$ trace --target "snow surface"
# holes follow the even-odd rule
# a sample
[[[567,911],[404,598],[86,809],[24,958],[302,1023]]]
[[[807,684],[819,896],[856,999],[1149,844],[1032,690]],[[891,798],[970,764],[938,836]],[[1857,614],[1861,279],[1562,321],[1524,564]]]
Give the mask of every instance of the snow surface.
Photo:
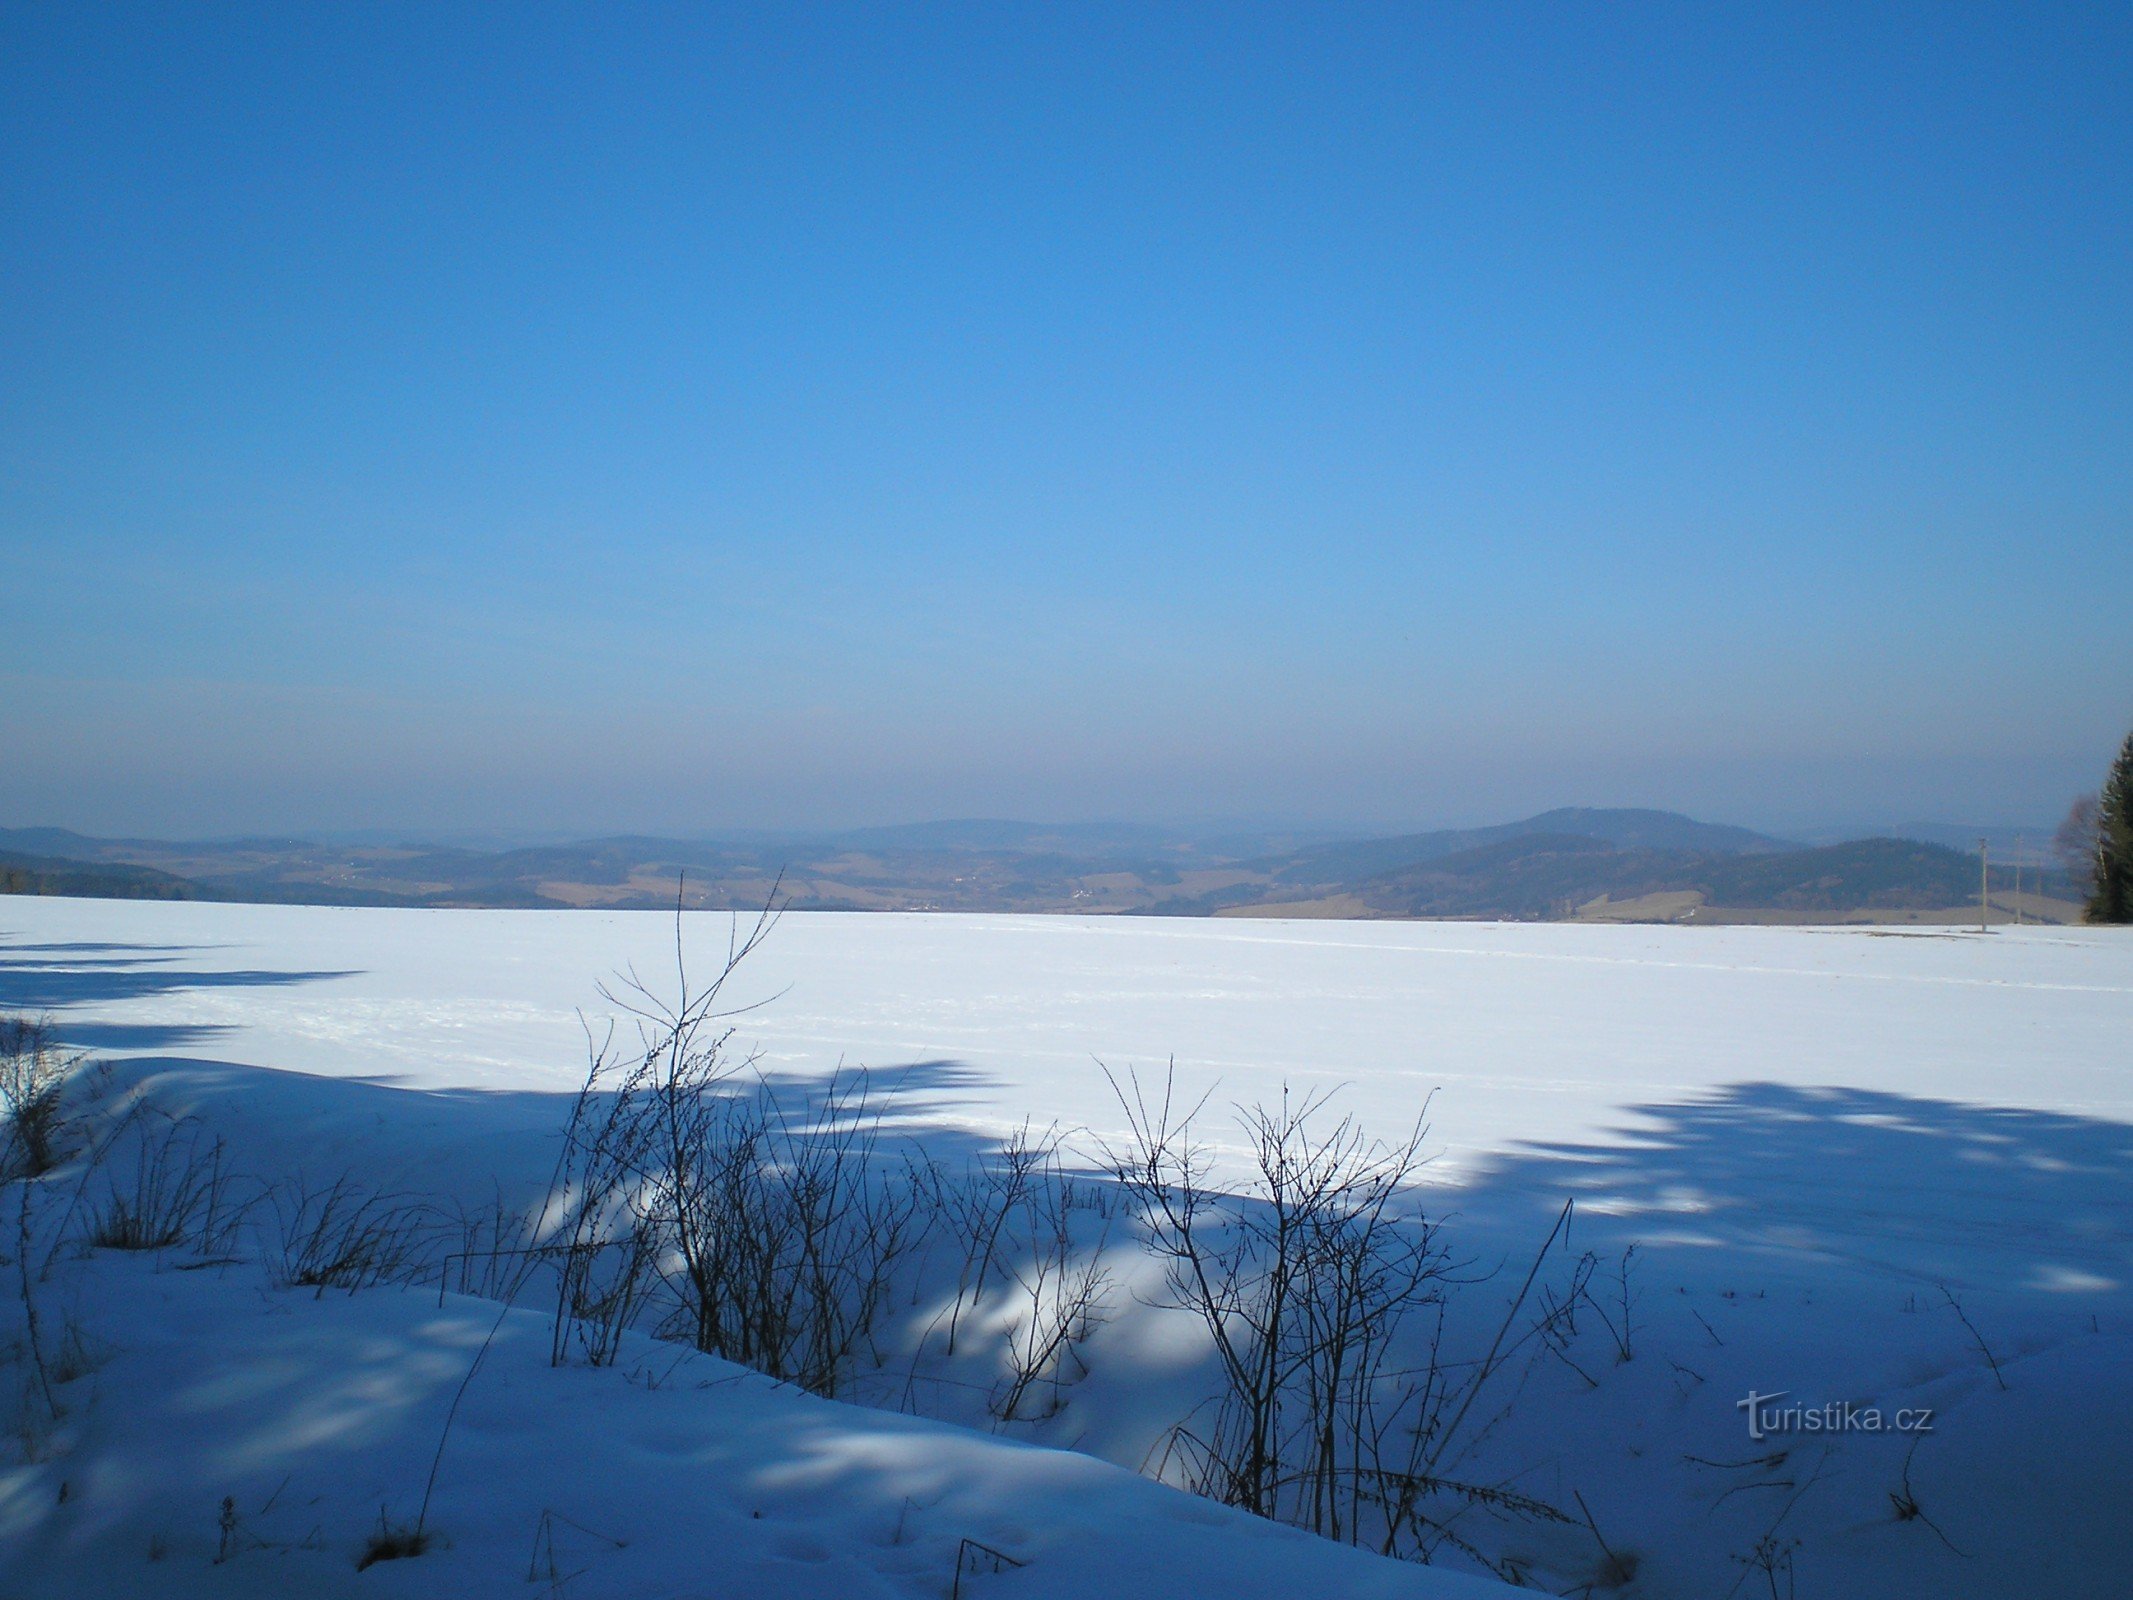
[[[356,1571],[358,1554],[381,1509],[398,1523],[414,1521],[451,1397],[498,1321],[494,1306],[454,1297],[443,1310],[423,1295],[268,1293],[245,1271],[159,1272],[106,1260],[81,1315],[89,1325],[126,1328],[125,1344],[86,1378],[79,1441],[0,1487],[0,1539],[11,1545],[7,1594],[208,1596],[755,1595],[807,1600],[887,1600],[948,1592],[966,1538],[1025,1565],[993,1572],[982,1556],[966,1566],[965,1594],[1067,1600],[1107,1593],[1251,1596],[1342,1594],[1377,1600],[1480,1600],[1503,1586],[1371,1556],[1171,1490],[1076,1452],[1039,1449],[936,1422],[823,1401],[715,1359],[638,1338],[620,1369],[549,1368],[547,1320],[532,1311],[511,1311],[467,1393],[438,1468],[431,1551]],[[223,1495],[237,1502],[227,1543],[219,1521]],[[58,1514],[46,1514],[61,1481],[71,1489]]]
[[[1635,1358],[1540,1367],[1477,1451],[1469,1472],[1588,1510],[1609,1547],[1637,1555],[1630,1595],[1766,1593],[1755,1547],[1780,1550],[1800,1595],[2124,1594],[2133,1577],[2133,940],[2113,929],[1907,930],[1281,922],[792,914],[744,972],[742,1031],[770,1072],[804,1081],[862,1064],[892,1083],[900,1127],[950,1160],[1029,1120],[1114,1137],[1123,1122],[1099,1063],[1214,1089],[1212,1135],[1228,1105],[1326,1085],[1371,1128],[1397,1133],[1429,1105],[1434,1207],[1461,1253],[1517,1277],[1566,1194],[1579,1198],[1576,1245],[1612,1256],[1634,1241]],[[352,1576],[344,1551],[275,1554],[281,1592],[480,1592],[481,1573],[519,1563],[544,1506],[630,1544],[587,1561],[582,1593],[675,1593],[676,1528],[776,1524],[712,1537],[768,1593],[945,1593],[943,1540],[1020,1534],[1043,1558],[966,1593],[1378,1593],[1443,1575],[1364,1560],[1060,1454],[733,1381],[631,1389],[616,1372],[553,1374],[511,1354],[547,1337],[529,1312],[470,1391],[465,1460],[492,1492],[439,1487],[454,1543],[448,1583],[431,1555]],[[0,1009],[51,1009],[69,1034],[223,1130],[254,1169],[302,1166],[467,1198],[538,1185],[585,1054],[579,1014],[608,1015],[597,985],[628,964],[656,983],[673,968],[675,921],[655,913],[433,912],[11,899],[0,903]],[[201,1273],[141,1279],[160,1307],[86,1383],[159,1397],[84,1445],[138,1544],[168,1521],[170,1558],[137,1592],[179,1593],[177,1553],[213,1531],[201,1497],[263,1501],[283,1470],[306,1477],[344,1525],[425,1471],[440,1389],[455,1385],[480,1307],[383,1293],[299,1304]],[[1022,1433],[1131,1466],[1208,1391],[1180,1316],[1125,1296],[1064,1416]],[[0,1510],[18,1551],[7,1592],[72,1593],[57,1574],[108,1547],[77,1484],[70,1521],[30,1503],[53,1489],[50,1464],[10,1478]],[[1749,1440],[1736,1400],[1750,1391],[1936,1411],[1932,1433]],[[1592,1580],[1590,1530],[1507,1530],[1502,1548],[1555,1590]],[[80,1291],[92,1307],[139,1290],[136,1264],[97,1262]],[[702,971],[725,949],[726,918],[688,917],[685,940]],[[882,1518],[943,1495],[954,1513],[885,1543]],[[639,1429],[712,1472],[662,1474]],[[175,1453],[177,1394],[195,1395],[197,1438]],[[236,1568],[192,1562],[200,1593],[227,1593]],[[1499,1273],[1471,1291],[1478,1306],[1508,1298]],[[1894,1513],[1905,1471],[1923,1518]],[[1074,1566],[1094,1539],[1112,1566]],[[788,1561],[787,1537],[830,1554]]]

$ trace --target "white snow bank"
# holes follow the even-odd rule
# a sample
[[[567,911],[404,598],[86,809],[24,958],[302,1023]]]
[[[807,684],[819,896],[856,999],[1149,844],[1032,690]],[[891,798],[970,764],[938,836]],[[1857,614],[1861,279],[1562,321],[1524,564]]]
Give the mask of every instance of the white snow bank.
[[[712,1358],[633,1337],[618,1368],[550,1368],[548,1323],[530,1311],[510,1312],[468,1387],[441,1459],[435,1455],[447,1408],[498,1317],[493,1304],[390,1290],[326,1294],[268,1289],[253,1268],[174,1270],[105,1253],[65,1269],[66,1298],[105,1351],[101,1366],[61,1388],[68,1415],[36,1464],[0,1472],[0,1593],[97,1599],[126,1596],[617,1596],[938,1597],[949,1593],[962,1554],[966,1600],[1135,1595],[1281,1600],[1307,1595],[1428,1599],[1510,1593],[1504,1586],[1364,1554],[1223,1508],[1073,1452],[1042,1449],[937,1423],[817,1399]],[[412,1525],[434,1460],[439,1463],[424,1554],[356,1570],[379,1516]],[[1023,1565],[1016,1569],[962,1545],[966,1538]]]

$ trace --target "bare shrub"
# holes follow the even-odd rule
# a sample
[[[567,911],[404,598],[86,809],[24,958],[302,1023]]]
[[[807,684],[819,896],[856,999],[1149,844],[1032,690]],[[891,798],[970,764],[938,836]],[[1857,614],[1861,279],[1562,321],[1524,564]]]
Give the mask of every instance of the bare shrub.
[[[1422,1124],[1396,1145],[1370,1141],[1350,1117],[1330,1118],[1326,1096],[1283,1097],[1277,1107],[1240,1109],[1237,1119],[1252,1148],[1252,1184],[1245,1196],[1223,1195],[1209,1185],[1207,1159],[1191,1128],[1199,1106],[1177,1115],[1168,1079],[1161,1100],[1152,1104],[1134,1079],[1130,1091],[1113,1081],[1130,1128],[1124,1146],[1109,1152],[1113,1170],[1132,1196],[1151,1248],[1164,1258],[1171,1300],[1202,1320],[1218,1358],[1225,1385],[1209,1427],[1176,1435],[1203,1492],[1263,1516],[1298,1522],[1330,1537],[1354,1539],[1358,1506],[1375,1492],[1365,1481],[1381,1426],[1383,1368],[1393,1337],[1410,1313],[1437,1298],[1447,1262],[1426,1220],[1399,1214],[1394,1205],[1421,1165]]]
[[[4,1128],[4,1142],[0,1142],[0,1177],[37,1177],[52,1170],[60,1162],[67,1082],[87,1057],[61,1046],[50,1019],[0,1015],[0,1128]]]
[[[101,1367],[113,1352],[113,1347],[89,1333],[74,1314],[63,1315],[58,1346],[52,1360],[50,1375],[53,1382],[59,1385],[69,1384]]]
[[[1480,1361],[1449,1363],[1442,1357],[1445,1293],[1455,1268],[1432,1225],[1405,1198],[1422,1163],[1420,1122],[1396,1144],[1374,1141],[1319,1094],[1237,1111],[1252,1156],[1244,1193],[1221,1193],[1211,1182],[1209,1157],[1192,1132],[1201,1104],[1179,1111],[1169,1077],[1156,1100],[1132,1077],[1113,1086],[1127,1117],[1128,1136],[1105,1155],[1132,1202],[1149,1247],[1164,1259],[1169,1303],[1194,1314],[1206,1329],[1224,1383],[1207,1419],[1175,1427],[1156,1469],[1213,1498],[1335,1538],[1422,1560],[1447,1539],[1492,1566],[1452,1524],[1477,1506],[1515,1518],[1568,1521],[1563,1512],[1505,1486],[1464,1482],[1450,1475],[1480,1395],[1508,1358],[1512,1327],[1533,1283],[1531,1273]]]
[[[1003,1330],[1008,1376],[989,1398],[989,1408],[999,1421],[1040,1420],[1056,1415],[1064,1405],[1064,1387],[1089,1375],[1081,1350],[1104,1320],[1112,1279],[1101,1258],[1101,1244],[1087,1253],[1075,1253],[1070,1232],[1061,1227],[1039,1235],[1039,1250],[1011,1272],[1022,1305]],[[1045,1395],[1041,1409],[1031,1411],[1029,1396],[1040,1391]]]
[[[471,1208],[455,1202],[437,1220],[438,1242],[450,1244],[438,1266],[439,1298],[448,1293],[512,1303],[548,1252],[535,1242],[535,1220],[520,1209],[505,1204],[499,1191],[489,1203]]]
[[[88,1057],[62,1047],[49,1019],[0,1015],[0,1181],[10,1182],[15,1192],[13,1257],[32,1381],[27,1387],[23,1417],[29,1418],[31,1396],[42,1404],[44,1423],[55,1423],[63,1412],[54,1391],[54,1359],[37,1288],[43,1269],[32,1265],[42,1243],[47,1269],[66,1227],[51,1228],[51,1207],[45,1203],[53,1175],[65,1158],[69,1131],[67,1100],[69,1084]],[[95,1149],[82,1165],[84,1178],[94,1167]],[[24,1421],[24,1439],[31,1439],[30,1422]]]
[[[573,1353],[593,1367],[611,1365],[618,1357],[623,1335],[636,1324],[657,1286],[660,1245],[656,1224],[632,1204],[642,1163],[624,1141],[628,1132],[612,1118],[619,1099],[597,1096],[593,1087],[600,1079],[603,1061],[596,1051],[592,1069],[574,1107],[552,1192],[549,1242],[541,1248],[542,1258],[555,1267],[555,1311],[551,1339],[551,1365],[562,1365]],[[596,1105],[601,1097],[611,1101],[605,1114]]]
[[[632,1290],[644,1281],[643,1268],[664,1266],[669,1253],[679,1251],[684,1272],[709,1255],[686,1230],[677,1198],[702,1182],[707,1098],[723,1093],[740,1068],[724,1054],[731,1033],[718,1001],[728,979],[771,929],[775,910],[767,906],[745,938],[736,921],[725,964],[707,989],[692,988],[677,895],[675,946],[676,994],[670,1002],[630,971],[619,995],[603,987],[602,995],[637,1022],[637,1049],[618,1047],[614,1025],[595,1043],[588,1028],[589,1067],[567,1122],[544,1229],[560,1259],[552,1359],[560,1363],[574,1344],[595,1365],[611,1360],[624,1312],[633,1317],[640,1298],[602,1277],[602,1259],[624,1246],[639,1271],[628,1278]]]
[[[906,1166],[885,1156],[865,1074],[832,1077],[813,1107],[797,1114],[768,1082],[743,1091],[696,1093],[675,1104],[660,1090],[660,1120],[673,1134],[642,1193],[644,1217],[670,1241],[662,1274],[674,1306],[665,1329],[703,1349],[828,1396],[837,1392],[849,1360],[871,1344],[898,1264],[931,1220],[920,1204],[926,1188]]]
[[[637,1065],[618,1064],[612,1024],[604,1039],[595,1041],[588,1028],[588,1069],[566,1125],[541,1229],[547,1254],[558,1266],[550,1363],[562,1365],[573,1348],[592,1366],[612,1364],[622,1335],[642,1309],[657,1262],[658,1233],[632,1204],[644,1174],[652,1130],[648,1119],[638,1115]],[[620,1269],[606,1259],[620,1253]]]
[[[1509,1410],[1523,1384],[1523,1377],[1506,1391],[1496,1380],[1514,1366],[1514,1358],[1529,1345],[1576,1336],[1563,1325],[1580,1304],[1598,1306],[1589,1291],[1598,1263],[1589,1254],[1574,1265],[1569,1290],[1541,1294],[1542,1314],[1521,1326],[1521,1316],[1559,1239],[1566,1237],[1574,1207],[1566,1201],[1478,1359],[1448,1360],[1444,1354],[1444,1300],[1437,1301],[1437,1316],[1421,1361],[1410,1366],[1378,1413],[1378,1428],[1369,1445],[1369,1498],[1382,1524],[1382,1552],[1428,1562],[1440,1546],[1450,1544],[1508,1581],[1521,1582],[1513,1563],[1494,1561],[1460,1525],[1478,1512],[1505,1521],[1574,1522],[1566,1511],[1502,1483],[1477,1483],[1461,1475],[1461,1465]],[[1519,1370],[1528,1373],[1542,1352],[1537,1348]]]
[[[407,1282],[425,1268],[437,1221],[428,1206],[398,1195],[370,1193],[345,1176],[320,1190],[295,1179],[276,1186],[267,1193],[273,1224],[274,1271],[284,1287],[313,1287],[321,1296],[327,1288],[355,1290],[390,1282]]]
[[[227,1240],[239,1210],[230,1203],[231,1179],[221,1138],[207,1139],[190,1123],[159,1118],[139,1128],[131,1173],[109,1173],[101,1195],[91,1201],[86,1228],[86,1241],[95,1247],[125,1250],[156,1250],[194,1242],[207,1254]]]
[[[773,905],[745,933],[737,922],[722,966],[706,988],[692,984],[677,918],[675,988],[665,995],[631,974],[619,992],[602,992],[637,1024],[636,1048],[618,1049],[612,1033],[596,1046],[569,1124],[556,1189],[561,1204],[550,1235],[562,1246],[555,1357],[574,1344],[591,1360],[611,1360],[616,1340],[656,1282],[662,1334],[824,1394],[836,1393],[853,1358],[872,1344],[898,1265],[931,1228],[930,1185],[910,1157],[891,1158],[865,1073],[839,1073],[810,1095],[780,1089],[756,1072],[756,1058],[731,1052],[733,1009],[721,1009],[726,984],[776,923]]]
[[[619,1355],[623,1335],[633,1327],[650,1300],[658,1283],[657,1241],[651,1226],[642,1219],[632,1219],[626,1230],[595,1248],[574,1247],[564,1262],[561,1289],[567,1305],[569,1326],[575,1330],[580,1352],[590,1366],[612,1365]]]
[[[946,1353],[951,1359],[956,1355],[963,1315],[981,1299],[1017,1214],[1028,1204],[1033,1186],[1044,1179],[1046,1166],[1056,1166],[1057,1129],[1034,1138],[1027,1122],[1007,1138],[989,1160],[978,1163],[965,1182],[942,1193],[942,1203],[950,1213],[964,1247],[948,1318]]]
[[[2076,899],[2085,900],[2095,892],[2100,876],[2103,840],[2099,795],[2091,793],[2076,797],[2055,833],[2051,850],[2071,879]]]
[[[998,1421],[1041,1420],[1061,1409],[1065,1384],[1087,1375],[1078,1350],[1103,1321],[1112,1279],[1102,1260],[1108,1216],[1091,1248],[1079,1248],[1075,1236],[1076,1187],[1064,1170],[1057,1127],[1035,1135],[1026,1123],[965,1184],[942,1191],[941,1202],[965,1244],[948,1321],[947,1354],[954,1356],[962,1318],[983,1300],[991,1280],[998,1279],[1005,1304],[1001,1326],[1003,1377],[988,1397],[988,1409]],[[1031,1395],[1040,1389],[1045,1395],[1041,1410],[1031,1410]]]
[[[381,1507],[377,1525],[366,1538],[356,1560],[356,1570],[360,1572],[383,1562],[417,1557],[427,1552],[435,1537],[419,1526],[410,1527],[391,1522]]]

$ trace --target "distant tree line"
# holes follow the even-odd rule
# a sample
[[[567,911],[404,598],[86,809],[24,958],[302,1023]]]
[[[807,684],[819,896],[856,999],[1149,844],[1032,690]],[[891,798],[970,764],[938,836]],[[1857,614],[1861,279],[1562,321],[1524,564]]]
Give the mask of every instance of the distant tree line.
[[[2133,734],[2127,735],[2100,793],[2077,798],[2055,837],[2055,848],[2087,898],[2085,919],[2091,923],[2133,924]]]
[[[122,865],[111,866],[0,852],[0,895],[104,897],[177,900],[203,898],[200,888],[184,879],[151,868]]]

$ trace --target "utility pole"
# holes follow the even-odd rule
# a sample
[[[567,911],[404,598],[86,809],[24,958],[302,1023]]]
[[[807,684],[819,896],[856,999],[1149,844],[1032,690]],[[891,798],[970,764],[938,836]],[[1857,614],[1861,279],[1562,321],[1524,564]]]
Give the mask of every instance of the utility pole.
[[[2018,835],[2014,860],[2014,909],[2016,926],[2020,927],[2023,921],[2021,895],[2021,869],[2023,858],[2026,854],[2026,837]]]
[[[1980,915],[1980,934],[1986,933],[1989,904],[1989,878],[1988,841],[1981,837],[1978,842],[1981,874]]]

